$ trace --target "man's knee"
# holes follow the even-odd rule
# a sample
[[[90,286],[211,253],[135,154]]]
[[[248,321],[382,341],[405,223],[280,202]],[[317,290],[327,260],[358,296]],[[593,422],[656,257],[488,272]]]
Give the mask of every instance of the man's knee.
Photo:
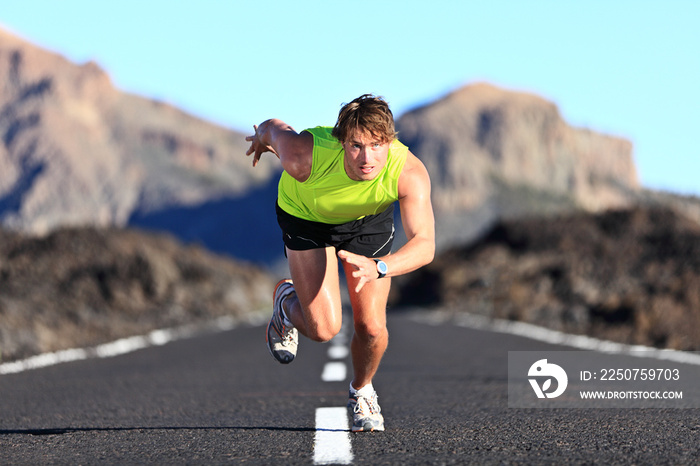
[[[337,310],[332,304],[326,303],[320,311],[318,307],[315,308],[315,312],[309,312],[310,317],[306,324],[307,331],[306,336],[314,341],[321,342],[327,342],[340,332],[342,324],[342,315],[339,306]]]
[[[387,330],[386,323],[382,321],[376,320],[368,320],[366,321],[361,321],[355,322],[354,328],[357,335],[364,339],[371,340],[382,337],[387,334]]]
[[[315,341],[320,342],[326,342],[330,340],[339,333],[342,324],[338,323],[325,322],[323,323],[318,323],[315,325],[307,325],[307,337]]]

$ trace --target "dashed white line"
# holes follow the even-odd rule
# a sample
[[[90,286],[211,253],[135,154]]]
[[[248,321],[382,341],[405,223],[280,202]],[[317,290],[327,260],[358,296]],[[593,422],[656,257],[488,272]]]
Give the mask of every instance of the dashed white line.
[[[328,350],[328,357],[332,359],[343,359],[348,356],[349,352],[348,348],[346,346],[336,345],[332,345]]]
[[[315,420],[316,426],[314,450],[314,464],[351,464],[353,459],[348,419],[346,409],[341,407],[325,407],[316,409]]]
[[[325,407],[316,409],[316,431],[314,445],[314,464],[349,464],[353,462],[353,457],[348,418],[345,407]],[[341,332],[336,335],[331,341],[331,345],[328,350],[328,358],[336,360],[325,364],[320,378],[325,382],[345,381],[347,377],[347,363],[338,360],[346,358],[349,354],[349,350],[347,346],[347,336]]]
[[[321,377],[322,380],[327,382],[340,381],[344,381],[347,376],[347,368],[345,362],[329,362],[325,364]]]

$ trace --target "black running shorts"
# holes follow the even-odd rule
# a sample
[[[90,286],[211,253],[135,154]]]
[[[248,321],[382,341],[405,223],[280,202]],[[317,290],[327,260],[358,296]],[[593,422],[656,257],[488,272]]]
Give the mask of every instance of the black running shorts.
[[[276,208],[278,224],[282,230],[284,245],[291,250],[307,250],[332,246],[339,250],[345,250],[368,257],[383,257],[390,253],[394,238],[394,208],[393,204],[383,212],[379,214],[366,216],[358,220],[338,225],[315,222],[301,219],[285,212],[277,204]]]

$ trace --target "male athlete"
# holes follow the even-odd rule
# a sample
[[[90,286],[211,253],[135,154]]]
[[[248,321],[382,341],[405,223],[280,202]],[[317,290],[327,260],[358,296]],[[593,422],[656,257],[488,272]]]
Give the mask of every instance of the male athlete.
[[[254,154],[253,165],[257,164],[263,152],[272,152],[278,157],[284,170],[279,183],[276,209],[292,279],[280,281],[275,289],[273,314],[267,329],[266,341],[271,354],[282,364],[290,363],[297,354],[298,332],[315,341],[326,342],[339,332],[342,318],[341,299],[337,258],[342,262],[353,312],[354,330],[351,346],[354,377],[351,383],[348,406],[353,415],[352,431],[384,431],[384,423],[372,381],[388,343],[386,323],[386,306],[390,288],[390,277],[405,274],[432,262],[435,248],[434,220],[430,197],[430,180],[426,168],[396,137],[393,115],[385,101],[372,95],[364,95],[343,106],[334,127],[317,127],[297,133],[291,126],[277,119],[270,119],[254,127],[255,134],[245,138],[252,144],[245,155]],[[393,203],[398,200],[407,242],[397,252],[390,253],[394,236]]]

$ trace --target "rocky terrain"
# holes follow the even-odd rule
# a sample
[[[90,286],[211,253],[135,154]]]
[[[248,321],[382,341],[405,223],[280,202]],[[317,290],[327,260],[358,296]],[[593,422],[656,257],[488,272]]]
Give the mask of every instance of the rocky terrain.
[[[87,228],[62,229],[40,238],[0,230],[0,349],[2,360],[6,361],[55,350],[91,346],[124,337],[145,334],[152,330],[194,324],[205,324],[218,317],[227,316],[237,319],[263,309],[267,313],[271,304],[270,292],[274,286],[269,275],[250,265],[242,264],[216,256],[199,247],[183,245],[169,236],[133,231]]]
[[[635,344],[696,351],[700,350],[700,224],[666,207],[639,207],[596,214],[582,213],[506,220],[495,224],[479,241],[444,251],[429,266],[394,281],[391,309],[433,307],[503,319],[522,321],[562,331]],[[208,322],[223,315],[239,319],[256,311],[268,312],[273,279],[257,267],[228,260],[195,246],[185,246],[169,236],[131,230],[78,228],[58,230],[42,238],[0,230],[0,351],[4,362],[47,351],[94,345],[156,329]]]
[[[480,240],[469,246],[457,247],[441,254],[431,265],[414,273],[395,290],[399,305],[443,306],[455,312],[468,312],[495,318],[522,321],[558,330],[626,343],[693,351],[700,349],[700,225],[669,208],[635,208],[595,214],[570,214],[547,218],[542,217],[499,222]]]

